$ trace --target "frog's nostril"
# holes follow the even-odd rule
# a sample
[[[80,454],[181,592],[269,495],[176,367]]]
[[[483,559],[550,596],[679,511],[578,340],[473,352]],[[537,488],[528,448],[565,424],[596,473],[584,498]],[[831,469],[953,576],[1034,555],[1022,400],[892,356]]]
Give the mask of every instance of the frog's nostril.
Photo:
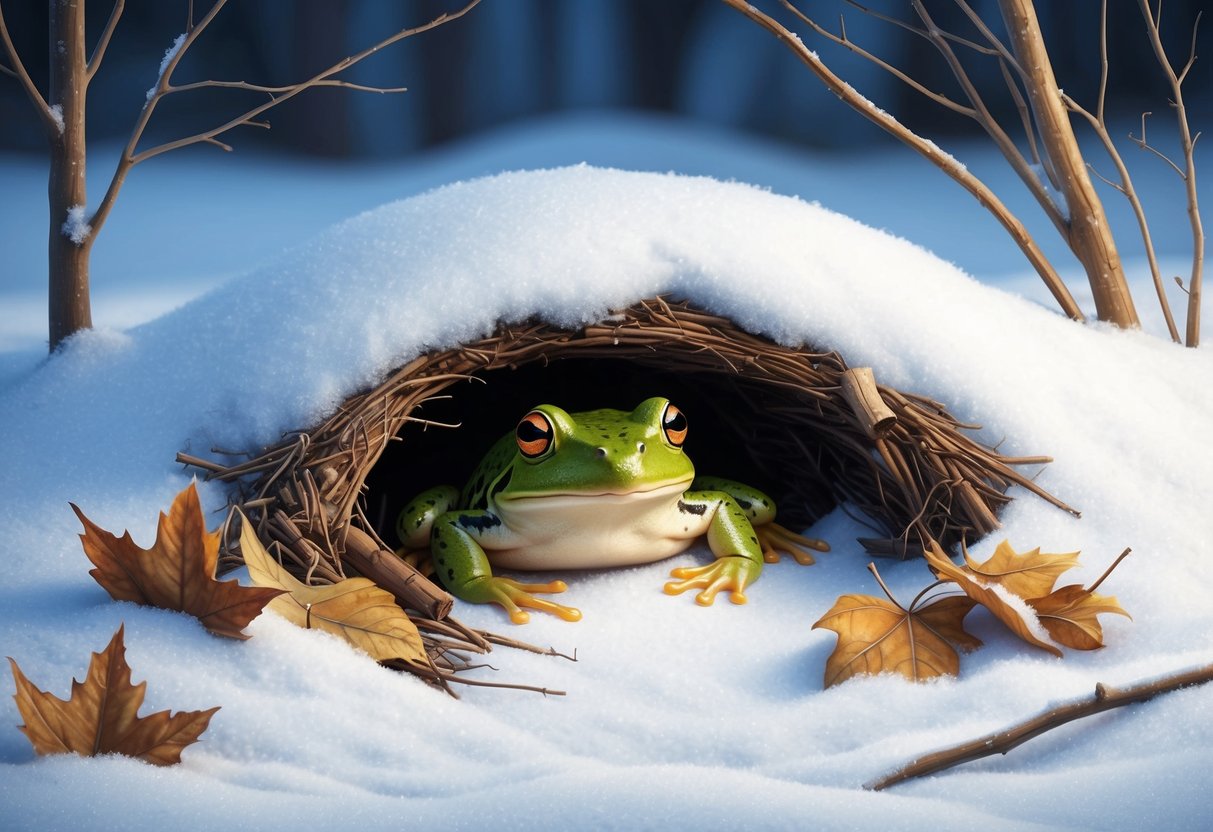
[[[595,451],[597,457],[601,458],[605,458],[607,455],[607,449],[604,447],[597,447]]]
[[[646,445],[642,442],[638,442],[637,447],[638,453],[644,454],[646,450]]]

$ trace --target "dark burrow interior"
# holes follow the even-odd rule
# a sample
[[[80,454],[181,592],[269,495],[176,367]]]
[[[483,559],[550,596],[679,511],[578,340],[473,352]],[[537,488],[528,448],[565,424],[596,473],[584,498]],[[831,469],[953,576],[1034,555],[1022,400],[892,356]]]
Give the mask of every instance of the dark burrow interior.
[[[807,405],[798,393],[726,371],[684,370],[655,354],[652,361],[575,357],[525,364],[515,369],[484,371],[473,379],[456,381],[412,412],[413,420],[401,429],[365,479],[365,513],[379,535],[392,548],[399,544],[394,530],[397,513],[417,493],[436,484],[462,487],[492,443],[513,429],[522,416],[539,403],[551,403],[571,412],[607,407],[628,411],[650,396],[665,396],[687,415],[689,430],[685,448],[699,474],[728,477],[761,489],[775,499],[782,524],[801,529],[828,512],[839,502],[829,486],[830,467],[837,464],[835,454],[821,454],[817,439],[807,430],[796,430],[799,442],[789,444],[787,414]]]

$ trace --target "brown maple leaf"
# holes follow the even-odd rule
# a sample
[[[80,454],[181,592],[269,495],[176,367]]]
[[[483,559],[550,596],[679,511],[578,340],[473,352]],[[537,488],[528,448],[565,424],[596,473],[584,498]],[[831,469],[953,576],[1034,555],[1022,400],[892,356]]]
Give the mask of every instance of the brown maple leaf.
[[[1042,597],[1052,591],[1058,577],[1063,573],[1078,564],[1078,552],[1055,554],[1041,553],[1039,547],[1024,553],[1017,553],[1006,539],[998,544],[992,556],[982,564],[975,564],[965,549],[964,558],[970,572],[984,581],[1002,586],[1015,595],[1025,599]]]
[[[25,724],[20,727],[38,754],[74,753],[87,756],[115,753],[135,757],[156,765],[179,764],[182,749],[198,740],[219,708],[170,714],[167,709],[141,718],[136,714],[143,704],[146,682],[131,685],[131,671],[125,659],[124,632],[121,625],[105,650],[92,656],[85,682],[73,681],[70,699],[64,700],[39,689],[24,676],[15,660],[9,659],[16,686],[15,700]]]
[[[219,532],[208,533],[195,485],[191,484],[175,498],[168,515],[160,514],[156,541],[149,550],[136,545],[128,532],[119,538],[90,521],[74,503],[70,505],[86,529],[80,536],[85,554],[95,566],[89,573],[115,599],[189,613],[197,618],[211,633],[239,639],[249,638],[242,631],[270,600],[283,593],[281,589],[241,586],[236,580],[220,581],[215,579],[218,558]]]
[[[1115,597],[1098,595],[1094,591],[1131,551],[1126,549],[1095,583],[1085,588],[1080,585],[1063,586],[1044,597],[1029,599],[1028,603],[1035,610],[1040,621],[1055,641],[1068,647],[1083,650],[1093,650],[1104,647],[1102,627],[1097,617],[1101,613],[1118,614],[1131,618],[1128,612],[1122,608]]]
[[[348,578],[328,586],[306,586],[288,573],[266,550],[252,530],[251,524],[242,515],[241,534],[241,552],[249,572],[250,580],[257,586],[273,587],[284,593],[269,602],[269,608],[298,626],[310,629],[320,629],[335,635],[367,653],[377,661],[396,659],[426,661],[425,647],[418,629],[390,593],[363,577]]]
[[[840,596],[834,606],[812,626],[833,630],[838,636],[835,648],[827,661],[824,682],[825,687],[836,685],[856,675],[873,675],[885,672],[897,673],[915,682],[943,675],[958,675],[959,657],[955,648],[974,649],[982,643],[963,629],[963,619],[976,603],[966,596],[946,596],[919,607],[919,602],[934,585],[925,590],[906,608],[897,602],[883,582],[873,564],[868,565],[888,598],[854,594]]]
[[[953,563],[933,539],[923,554],[929,565],[942,580],[955,582],[970,598],[984,606],[1018,636],[1026,642],[1061,657],[1061,650],[1045,638],[1047,632],[1030,606],[1021,598],[996,582],[988,581]]]

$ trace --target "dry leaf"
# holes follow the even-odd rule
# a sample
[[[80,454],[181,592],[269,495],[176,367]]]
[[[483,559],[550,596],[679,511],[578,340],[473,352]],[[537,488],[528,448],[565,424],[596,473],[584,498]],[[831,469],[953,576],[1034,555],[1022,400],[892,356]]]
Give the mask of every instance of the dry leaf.
[[[417,628],[395,601],[392,595],[365,578],[350,578],[328,586],[309,587],[294,578],[269,554],[253,532],[250,523],[243,520],[241,532],[241,551],[253,583],[258,586],[275,588],[286,592],[269,602],[269,608],[301,627],[318,629],[335,634],[380,661],[397,659],[426,661],[425,649]]]
[[[929,565],[941,579],[955,582],[970,598],[984,606],[1024,641],[1061,657],[1061,651],[1053,644],[1041,637],[1046,632],[1032,608],[1021,598],[1008,591],[1004,586],[983,580],[968,570],[955,565],[932,540],[924,554]]]
[[[959,659],[954,646],[973,650],[982,643],[963,629],[963,619],[976,603],[972,599],[962,596],[951,596],[938,599],[921,608],[915,607],[921,595],[907,609],[893,600],[866,595],[850,594],[839,597],[834,606],[812,626],[833,630],[839,635],[835,648],[827,662],[824,685],[830,687],[857,675],[871,675],[887,672],[897,673],[915,682],[943,675],[958,675]]]
[[[1011,593],[1025,599],[1042,597],[1051,592],[1059,576],[1070,568],[1078,565],[1078,552],[1058,554],[1042,554],[1039,548],[1023,553],[1017,553],[1005,539],[996,548],[992,556],[982,564],[974,564],[966,550],[964,557],[969,571],[985,582],[1001,585]]]
[[[1042,598],[1031,599],[1027,602],[1035,609],[1040,621],[1054,640],[1065,646],[1082,650],[1093,650],[1103,647],[1102,628],[1097,618],[1098,613],[1113,613],[1132,618],[1119,604],[1115,597],[1099,595],[1080,585],[1067,585]]]
[[[207,533],[204,518],[195,486],[191,485],[177,495],[167,516],[161,512],[155,544],[149,550],[136,545],[127,531],[121,539],[91,522],[75,504],[70,504],[86,529],[81,538],[85,553],[96,568],[89,572],[114,599],[185,612],[197,617],[206,629],[215,634],[240,639],[249,637],[241,632],[281,590],[268,588],[242,587],[234,580],[222,582],[215,580],[219,543],[219,532]]]
[[[20,726],[38,754],[73,753],[88,756],[116,753],[138,758],[156,765],[179,764],[182,749],[195,742],[206,729],[212,716],[220,708],[171,714],[167,709],[141,718],[137,713],[143,702],[146,684],[131,685],[131,671],[126,662],[122,626],[102,653],[93,653],[84,684],[73,679],[70,700],[63,700],[37,688],[24,676],[15,660],[9,658],[16,685],[15,700],[25,724]]]

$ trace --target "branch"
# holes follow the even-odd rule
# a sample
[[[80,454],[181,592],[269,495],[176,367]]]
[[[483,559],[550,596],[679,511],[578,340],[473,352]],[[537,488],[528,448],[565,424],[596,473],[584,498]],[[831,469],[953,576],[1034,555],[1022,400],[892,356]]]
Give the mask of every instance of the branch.
[[[299,85],[293,85],[274,87],[239,81],[221,81],[207,80],[181,85],[168,86],[165,90],[164,95],[179,93],[208,88],[238,89],[275,95],[289,92]],[[380,87],[357,84],[338,79],[326,79],[311,85],[315,87],[338,87],[359,91],[381,93],[400,93],[407,92],[407,87]]]
[[[1192,270],[1188,288],[1189,292],[1185,342],[1190,347],[1198,346],[1199,338],[1204,250],[1204,233],[1199,208],[1194,157],[1195,138],[1191,135],[1182,93],[1182,84],[1196,59],[1196,37],[1201,17],[1199,12],[1194,22],[1189,58],[1182,71],[1177,75],[1166,54],[1161,41],[1160,27],[1162,7],[1160,0],[1156,18],[1151,13],[1149,0],[1139,0],[1151,44],[1158,62],[1170,84],[1184,158],[1184,169],[1180,174],[1186,183],[1188,210],[1193,246]],[[1140,147],[1152,150],[1145,142],[1144,117]],[[1170,162],[1165,156],[1155,150],[1156,154]],[[1179,167],[1171,163],[1178,173]]]
[[[441,15],[428,23],[409,29],[403,30],[354,55],[340,61],[307,80],[287,87],[284,93],[259,106],[254,108],[216,128],[156,146],[143,151],[133,157],[132,164],[136,164],[166,152],[209,140],[236,127],[243,125],[267,111],[314,87],[336,85],[329,77],[347,69],[384,48],[399,41],[430,30],[461,17],[478,4],[481,0],[472,0],[457,12]],[[153,97],[159,99],[170,93],[168,78],[172,68],[171,63],[165,72],[162,84]],[[203,27],[201,22],[196,32]]]
[[[3,14],[2,8],[0,8],[0,44],[2,44],[12,66],[4,69],[5,73],[16,78],[33,105],[46,130],[49,137],[57,136],[60,131],[60,123],[28,74],[11,40]]]
[[[855,111],[922,155],[976,198],[1004,227],[1039,274],[1065,314],[1075,320],[1083,320],[1084,316],[1060,278],[1023,225],[985,184],[951,156],[942,152],[934,143],[915,133],[887,112],[879,109],[831,71],[799,38],[780,23],[743,0],[723,0],[726,4],[767,30],[789,49],[832,92]]]
[[[1213,681],[1213,665],[1207,665],[1135,684],[1120,691],[1098,683],[1092,697],[1085,697],[1057,706],[1001,731],[923,756],[864,786],[868,790],[880,790],[912,778],[928,775],[973,760],[996,754],[1004,754],[1021,744],[1047,731],[1074,720],[1115,708],[1149,700],[1159,695]]]
[[[939,93],[934,92],[887,62],[862,48],[847,36],[844,24],[839,35],[834,34],[804,14],[788,0],[783,0],[785,6],[818,34],[834,43],[843,47],[873,63],[924,96],[959,114],[976,119],[978,114],[973,108],[962,105]],[[874,12],[856,4],[851,3],[866,13],[879,16]]]
[[[336,86],[380,92],[391,92],[396,90],[362,86],[330,78],[385,48],[404,39],[426,32],[462,17],[481,1],[472,0],[456,12],[443,14],[420,26],[401,30],[356,54],[341,60],[307,80],[281,88],[247,85],[243,82],[203,82],[175,87],[171,86],[171,76],[185,53],[212,21],[227,0],[217,0],[209,12],[188,30],[181,47],[167,64],[128,141],[108,190],[91,222],[95,232],[108,216],[117,193],[131,167],[158,155],[195,144],[212,144],[228,149],[217,137],[239,126],[268,126],[255,120],[267,111],[314,87]],[[137,153],[136,149],[154,109],[161,100],[172,93],[205,86],[251,89],[272,94],[270,100],[212,129],[158,145]],[[281,94],[275,94],[273,90],[282,90]]]
[[[91,81],[99,67],[124,9],[124,0],[116,0],[105,28],[88,62],[86,72],[86,80]]]
[[[1109,68],[1107,45],[1107,0],[1102,0],[1100,22],[1100,81],[1095,114],[1079,105],[1069,96],[1063,93],[1062,100],[1070,111],[1081,116],[1089,123],[1120,175],[1120,184],[1116,184],[1089,167],[1102,180],[1125,196],[1136,218],[1145,249],[1153,283],[1170,337],[1176,343],[1182,343],[1177,330],[1164,285],[1144,210],[1126,166],[1108,131],[1105,116],[1105,106]],[[1145,127],[1145,117],[1143,114],[1142,135],[1144,145]]]

